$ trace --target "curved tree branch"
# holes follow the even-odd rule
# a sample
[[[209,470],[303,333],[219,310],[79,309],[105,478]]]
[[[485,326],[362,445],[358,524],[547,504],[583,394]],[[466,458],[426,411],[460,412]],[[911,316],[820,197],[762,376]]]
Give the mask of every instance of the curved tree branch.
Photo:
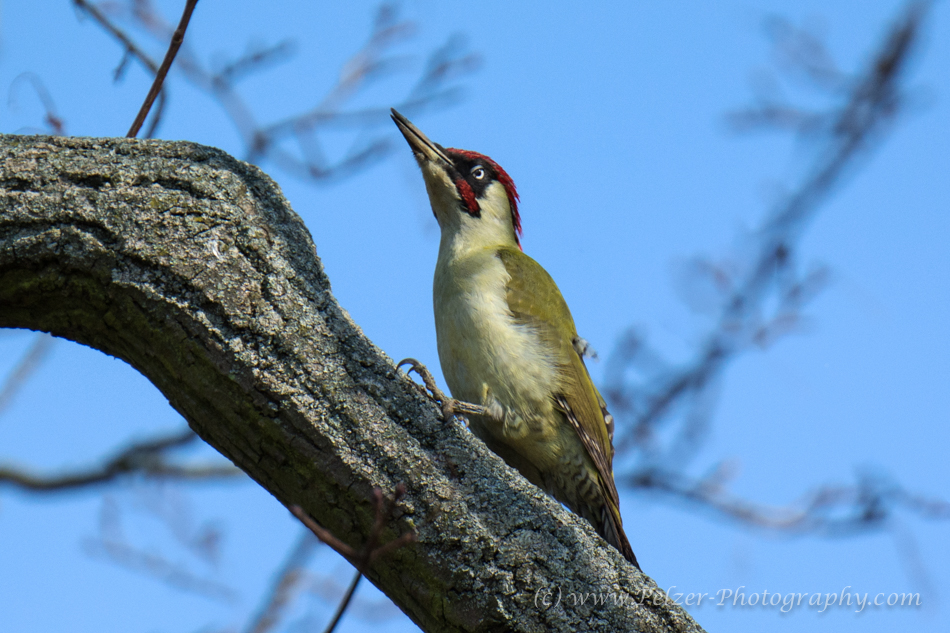
[[[654,583],[631,567],[589,527],[510,469],[458,423],[443,423],[436,408],[362,333],[335,301],[308,232],[271,180],[259,170],[214,149],[189,143],[112,139],[0,136],[0,326],[32,328],[77,341],[124,359],[150,379],[202,437],[286,505],[297,504],[343,542],[357,549],[368,539],[374,524],[373,489],[393,490],[402,482],[407,490],[382,535],[385,542],[413,529],[419,540],[378,558],[365,574],[426,631],[701,631],[679,606],[666,602]]]

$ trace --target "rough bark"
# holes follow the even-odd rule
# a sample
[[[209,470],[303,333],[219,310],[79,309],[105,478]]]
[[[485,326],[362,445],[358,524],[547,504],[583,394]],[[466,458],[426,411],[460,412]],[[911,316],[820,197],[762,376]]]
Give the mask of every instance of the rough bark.
[[[385,539],[416,529],[418,541],[378,559],[367,576],[426,631],[701,631],[679,606],[657,599],[657,585],[630,566],[590,528],[511,470],[458,423],[443,423],[437,410],[360,330],[335,300],[308,231],[272,181],[259,170],[220,151],[190,143],[112,139],[0,136],[0,326],[41,330],[85,344],[127,361],[157,386],[199,435],[285,504],[298,504],[344,542],[359,548],[373,526],[372,488],[391,492],[401,482],[408,492],[386,529]],[[626,529],[635,538],[636,523]]]

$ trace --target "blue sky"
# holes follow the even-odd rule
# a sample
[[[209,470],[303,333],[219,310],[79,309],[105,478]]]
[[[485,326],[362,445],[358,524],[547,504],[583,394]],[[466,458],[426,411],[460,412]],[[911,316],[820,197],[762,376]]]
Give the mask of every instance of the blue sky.
[[[404,4],[402,16],[419,22],[417,39],[401,48],[419,66],[421,54],[459,32],[484,61],[478,72],[462,80],[466,98],[454,107],[412,118],[436,142],[489,154],[512,175],[521,193],[525,251],[550,271],[570,305],[580,331],[604,357],[629,326],[635,326],[671,358],[683,358],[699,341],[708,321],[689,310],[677,285],[677,271],[695,255],[729,256],[765,215],[777,192],[799,182],[811,146],[782,136],[729,134],[723,115],[752,102],[752,82],[772,63],[766,20],[777,15],[822,32],[835,59],[846,70],[861,66],[901,6],[900,2],[536,3],[417,1]],[[830,269],[830,286],[807,308],[808,328],[731,365],[723,381],[710,437],[696,463],[699,471],[727,458],[737,467],[732,491],[757,502],[785,504],[824,483],[850,483],[861,469],[884,473],[925,497],[950,498],[950,472],[945,455],[950,437],[950,90],[950,11],[937,5],[913,70],[909,106],[896,129],[823,208],[802,242],[801,260]],[[246,620],[299,531],[284,509],[253,484],[209,485],[187,490],[138,483],[111,490],[40,498],[0,489],[0,613],[9,631],[178,631],[236,629]],[[711,593],[744,586],[747,593],[922,592],[923,608],[795,610],[706,606],[691,610],[707,630],[946,630],[950,625],[950,525],[901,514],[893,531],[849,538],[783,537],[723,522],[689,506],[620,491],[625,524],[641,563],[663,588]],[[310,229],[338,299],[370,338],[395,360],[412,355],[438,370],[431,306],[431,278],[439,239],[421,178],[395,127],[383,120],[378,128],[398,150],[386,160],[342,182],[318,186],[263,163]],[[42,108],[21,75],[34,72],[50,93],[70,135],[123,136],[151,81],[134,64],[120,84],[111,81],[122,52],[90,19],[79,19],[69,3],[6,2],[0,8],[0,131],[26,133],[42,129]],[[182,424],[160,393],[124,363],[75,344],[61,342],[0,420],[0,459],[47,469],[86,464],[134,439]],[[228,59],[245,51],[249,42],[296,41],[296,57],[242,83],[242,93],[262,120],[276,120],[306,108],[332,87],[341,65],[367,35],[374,3],[204,2],[196,11],[187,39],[202,60]],[[91,547],[104,511],[119,506],[129,539],[233,590],[230,600],[207,599],[107,561]],[[172,72],[169,109],[158,137],[197,141],[243,156],[240,140],[216,103]],[[207,523],[224,531],[218,566],[191,561],[155,518],[156,508],[178,503],[193,529]],[[371,622],[386,631],[415,630],[366,583],[340,630],[359,631]],[[312,588],[319,599],[350,578],[346,564],[320,549],[312,566],[330,580]],[[6,375],[33,335],[1,332],[0,376]],[[364,104],[389,105],[408,83],[396,79],[365,95]],[[306,598],[289,622],[312,616],[319,627],[334,604]],[[926,575],[909,574],[901,548],[913,544]],[[159,2],[168,20],[177,21],[182,2]],[[343,151],[347,137],[329,135],[329,151]],[[815,102],[808,92],[792,82],[788,94]],[[603,379],[604,362],[590,364],[596,381]],[[142,36],[155,58],[165,50]]]

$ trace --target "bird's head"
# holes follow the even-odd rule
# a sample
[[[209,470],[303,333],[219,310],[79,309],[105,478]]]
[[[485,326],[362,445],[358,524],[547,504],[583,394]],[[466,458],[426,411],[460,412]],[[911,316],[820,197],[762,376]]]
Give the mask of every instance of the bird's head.
[[[433,212],[440,226],[443,237],[458,238],[474,245],[488,246],[514,244],[520,248],[521,225],[518,204],[519,198],[513,181],[499,165],[488,157],[475,152],[444,147],[431,141],[406,118],[393,109],[392,118],[409,144],[422,171]]]

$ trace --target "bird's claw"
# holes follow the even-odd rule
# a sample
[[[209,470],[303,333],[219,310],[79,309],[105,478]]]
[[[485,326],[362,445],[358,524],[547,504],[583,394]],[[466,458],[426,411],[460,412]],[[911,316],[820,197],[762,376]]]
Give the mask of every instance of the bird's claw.
[[[440,403],[447,398],[437,385],[433,376],[429,370],[420,362],[412,358],[405,358],[397,364],[397,368],[401,368],[408,365],[410,369],[406,370],[407,375],[414,370],[421,378],[425,385],[419,385],[415,383],[426,395]]]
[[[406,373],[414,371],[421,377],[424,385],[418,385],[425,395],[439,404],[445,421],[459,416],[467,428],[468,424],[467,415],[490,415],[489,410],[485,407],[457,400],[445,395],[437,385],[430,371],[420,362],[412,358],[407,358],[397,363],[397,368],[401,368],[405,365],[410,366]]]

